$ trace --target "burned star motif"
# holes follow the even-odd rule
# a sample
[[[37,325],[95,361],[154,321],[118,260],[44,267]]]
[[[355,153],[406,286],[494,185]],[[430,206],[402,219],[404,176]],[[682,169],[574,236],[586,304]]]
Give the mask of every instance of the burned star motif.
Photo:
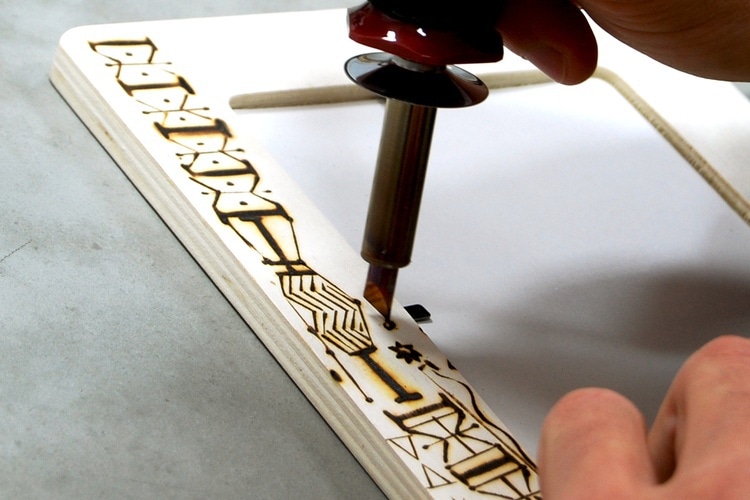
[[[415,349],[412,344],[403,344],[396,342],[395,346],[388,347],[390,348],[388,349],[396,353],[396,359],[402,359],[408,364],[415,362],[419,363],[423,355]]]

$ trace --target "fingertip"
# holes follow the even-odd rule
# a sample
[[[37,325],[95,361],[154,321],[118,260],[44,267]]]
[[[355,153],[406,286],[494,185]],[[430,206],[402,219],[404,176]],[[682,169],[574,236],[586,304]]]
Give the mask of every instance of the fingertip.
[[[667,399],[672,405],[679,407],[685,404],[686,396],[704,395],[708,397],[718,397],[723,395],[720,389],[726,389],[726,398],[731,400],[741,393],[745,395],[750,394],[750,386],[747,382],[750,378],[750,339],[743,337],[727,335],[715,338],[706,344],[688,358],[678,373],[668,394]]]
[[[733,335],[722,335],[711,340],[696,353],[697,356],[728,356],[733,357],[750,358],[750,339],[744,337]]]
[[[598,59],[596,45],[592,45],[590,50],[583,52],[569,49],[569,47],[542,44],[531,47],[514,48],[513,43],[507,43],[508,47],[514,52],[528,60],[555,82],[566,85],[576,85],[585,81],[592,76],[596,68]]]
[[[572,391],[561,398],[552,408],[545,419],[543,425],[541,439],[542,445],[557,445],[562,433],[566,439],[571,439],[576,443],[586,436],[593,427],[598,428],[612,423],[614,418],[618,420],[623,419],[633,422],[638,422],[641,430],[645,433],[646,427],[642,416],[638,409],[628,399],[616,392],[605,388],[583,388]]]
[[[526,58],[551,78],[560,83],[571,85],[583,82],[592,75],[597,65],[598,52],[596,40],[586,18],[578,8],[567,0],[509,0],[497,25],[502,34],[509,49],[522,57]]]
[[[626,398],[610,390],[589,388],[576,390],[563,397],[551,410],[543,423],[538,456],[542,491],[573,492],[585,485],[591,492],[597,483],[591,480],[601,474],[606,463],[607,481],[599,486],[608,489],[608,493],[623,492],[639,481],[654,481],[646,439],[646,423],[640,411]]]

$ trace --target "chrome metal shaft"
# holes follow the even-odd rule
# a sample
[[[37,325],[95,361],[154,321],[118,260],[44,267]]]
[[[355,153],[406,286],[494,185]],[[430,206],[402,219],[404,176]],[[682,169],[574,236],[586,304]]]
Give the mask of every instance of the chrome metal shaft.
[[[386,103],[386,109],[367,218],[361,255],[368,263],[389,268],[400,268],[409,264],[413,247],[437,109],[432,107],[420,106],[389,98]]]

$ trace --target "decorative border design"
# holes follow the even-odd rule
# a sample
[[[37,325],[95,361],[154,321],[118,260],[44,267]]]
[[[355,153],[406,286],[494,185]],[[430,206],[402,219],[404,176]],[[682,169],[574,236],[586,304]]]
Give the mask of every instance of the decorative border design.
[[[306,332],[289,332],[302,336],[313,351],[325,353],[320,359],[332,378],[366,414],[372,414],[373,407],[384,416],[371,422],[396,454],[434,498],[460,498],[477,495],[513,499],[541,499],[535,465],[509,433],[482,406],[482,402],[447,359],[428,359],[420,350],[418,341],[401,343],[392,336],[375,336],[384,327],[368,324],[361,299],[354,297],[312,268],[302,258],[293,216],[266,185],[261,189],[261,176],[226,120],[204,105],[187,78],[175,71],[173,62],[163,59],[151,37],[89,41],[89,48],[104,59],[102,66],[114,77],[112,83],[121,89],[144,118],[143,127],[152,127],[154,139],[161,140],[173,153],[174,163],[160,165],[171,172],[182,171],[196,186],[199,197],[190,199],[199,210],[210,206],[216,220],[231,230],[234,237],[258,254],[263,265],[276,276],[278,288],[293,311],[306,324]]]

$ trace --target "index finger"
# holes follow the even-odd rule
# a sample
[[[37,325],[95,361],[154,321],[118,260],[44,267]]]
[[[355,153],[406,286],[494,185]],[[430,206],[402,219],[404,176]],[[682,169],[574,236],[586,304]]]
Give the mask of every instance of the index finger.
[[[564,498],[639,498],[638,493],[656,484],[647,446],[645,421],[636,407],[624,397],[608,389],[579,389],[568,394],[555,405],[546,418],[542,430],[539,449],[539,471],[542,490],[545,499]]]

